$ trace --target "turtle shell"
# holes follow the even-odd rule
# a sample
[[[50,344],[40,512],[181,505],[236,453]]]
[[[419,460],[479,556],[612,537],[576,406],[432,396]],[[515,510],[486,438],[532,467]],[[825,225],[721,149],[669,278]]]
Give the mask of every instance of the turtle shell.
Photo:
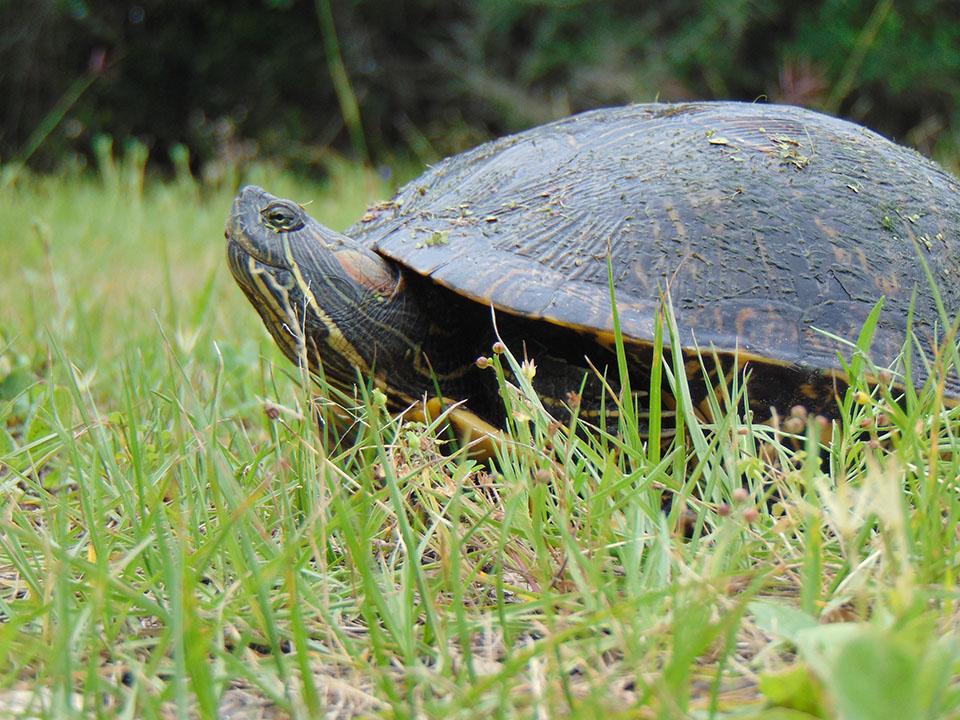
[[[736,103],[646,104],[592,111],[480,146],[437,164],[346,232],[384,255],[462,295],[522,317],[536,318],[608,338],[613,328],[608,278],[608,257],[624,340],[633,345],[651,344],[662,293],[669,292],[682,344],[777,364],[797,364],[836,373],[844,371],[837,352],[848,358],[870,312],[883,301],[869,355],[879,367],[895,366],[910,328],[928,357],[943,325],[931,286],[931,277],[950,316],[960,307],[960,191],[956,180],[933,162],[858,125],[795,107]],[[926,370],[915,354],[911,372],[916,383],[926,380]],[[948,378],[947,395],[960,397],[960,380]]]

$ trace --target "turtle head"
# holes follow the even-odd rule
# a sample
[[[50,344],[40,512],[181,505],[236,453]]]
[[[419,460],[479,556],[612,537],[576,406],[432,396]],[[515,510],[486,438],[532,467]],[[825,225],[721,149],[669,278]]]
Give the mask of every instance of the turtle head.
[[[242,188],[236,195],[225,229],[231,268],[236,276],[233,259],[250,258],[260,265],[286,272],[294,272],[304,250],[322,250],[326,253],[334,253],[355,243],[349,238],[322,225],[309,216],[301,205],[290,200],[279,198],[256,186],[249,185]]]
[[[292,201],[278,198],[258,187],[246,186],[237,193],[225,229],[228,263],[233,276],[259,314],[286,357],[316,373],[322,372],[331,383],[346,389],[355,383],[358,369],[365,374],[374,366],[377,346],[373,334],[374,320],[384,314],[400,293],[402,277],[397,268],[357,241],[327,228],[308,215],[302,206]]]

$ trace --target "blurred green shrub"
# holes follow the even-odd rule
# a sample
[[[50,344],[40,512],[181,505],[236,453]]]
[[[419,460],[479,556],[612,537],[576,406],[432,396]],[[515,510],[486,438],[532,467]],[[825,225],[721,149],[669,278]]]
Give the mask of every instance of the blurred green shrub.
[[[344,85],[335,93],[328,62],[341,62],[362,121],[363,143],[375,160],[400,152],[427,162],[483,139],[592,107],[636,101],[715,98],[790,102],[841,114],[952,162],[960,143],[960,11],[953,0],[922,0],[894,5],[893,0],[675,0],[658,2],[566,0],[331,0],[337,53],[329,54],[320,17],[326,0],[137,0],[117,4],[88,0],[0,0],[0,159],[11,159],[33,150],[31,162],[42,169],[91,156],[94,136],[135,137],[152,149],[151,160],[164,162],[171,148],[185,146],[195,166],[240,165],[259,153],[294,164],[321,164],[329,148],[348,150],[352,144],[343,122]],[[70,92],[85,75],[92,81],[76,98]]]

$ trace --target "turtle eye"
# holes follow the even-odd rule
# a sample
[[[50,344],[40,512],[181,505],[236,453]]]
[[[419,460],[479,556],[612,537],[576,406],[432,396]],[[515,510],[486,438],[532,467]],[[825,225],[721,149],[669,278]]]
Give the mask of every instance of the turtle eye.
[[[272,203],[262,210],[260,214],[268,228],[277,232],[289,232],[303,227],[304,223],[300,212],[296,209],[285,203]]]

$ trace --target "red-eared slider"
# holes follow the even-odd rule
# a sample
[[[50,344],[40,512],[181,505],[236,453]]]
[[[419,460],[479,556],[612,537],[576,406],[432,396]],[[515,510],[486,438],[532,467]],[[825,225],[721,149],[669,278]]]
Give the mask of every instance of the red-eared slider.
[[[507,346],[536,360],[535,387],[557,413],[588,376],[580,407],[586,417],[597,410],[601,386],[591,363],[617,387],[608,269],[612,269],[615,297],[636,391],[648,388],[651,347],[661,293],[669,289],[682,347],[715,350],[727,364],[734,353],[751,369],[749,393],[753,409],[763,415],[799,404],[830,414],[852,347],[872,310],[883,300],[870,351],[872,362],[900,377],[905,338],[912,337],[910,376],[915,384],[926,382],[944,326],[924,263],[949,314],[960,308],[960,193],[957,181],[933,162],[855,124],[794,107],[735,103],[645,104],[592,111],[486,144],[440,162],[341,234],[319,224],[299,205],[250,186],[239,191],[226,226],[230,270],[286,355],[344,389],[370,378],[399,406],[439,393],[498,423],[503,413],[493,374],[474,362],[494,341],[491,306]],[[960,399],[960,382],[953,373],[945,381],[945,396]],[[692,379],[701,376],[699,363],[689,363]]]

